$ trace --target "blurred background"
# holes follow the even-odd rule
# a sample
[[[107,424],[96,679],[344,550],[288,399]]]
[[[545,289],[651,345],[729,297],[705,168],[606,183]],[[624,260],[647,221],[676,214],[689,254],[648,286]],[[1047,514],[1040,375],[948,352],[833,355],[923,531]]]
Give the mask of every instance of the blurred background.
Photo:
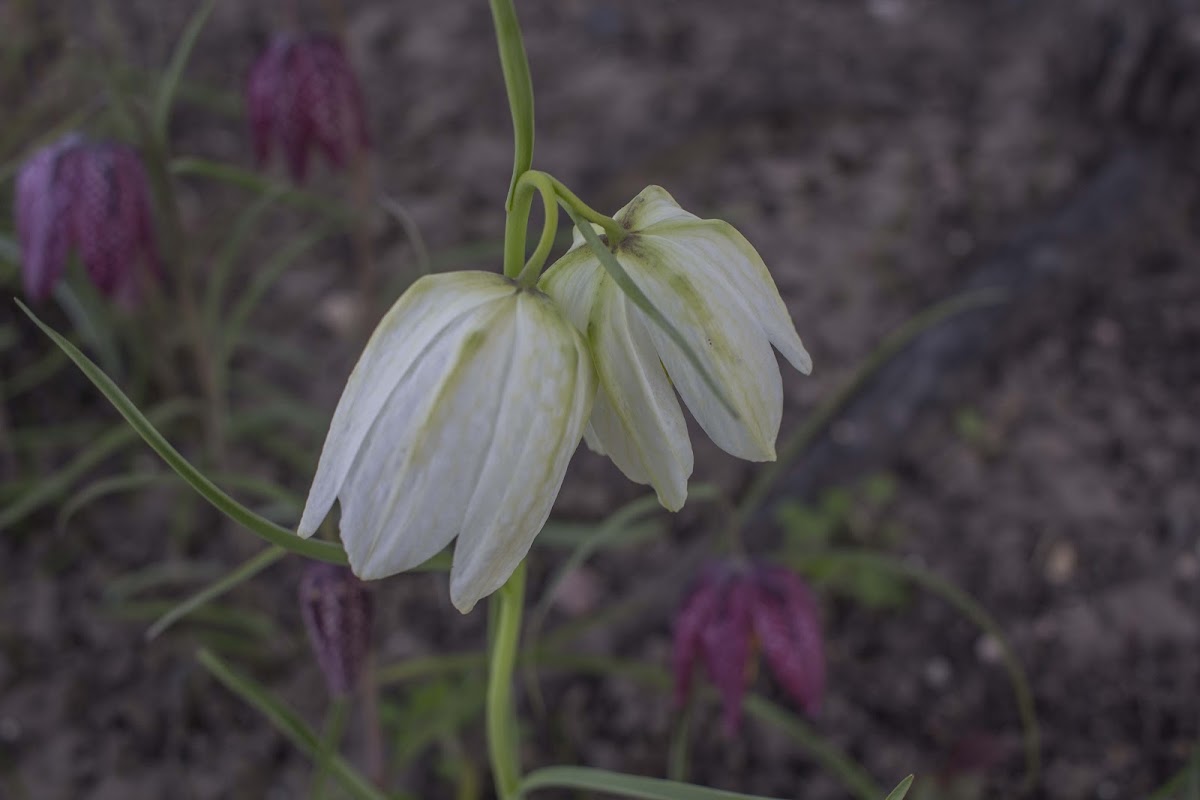
[[[840,750],[886,788],[917,771],[923,798],[1017,798],[1031,766],[1005,647],[1024,665],[1040,725],[1040,766],[1029,798],[1182,798],[1200,737],[1200,269],[1200,172],[1200,4],[1186,2],[951,0],[518,0],[536,93],[536,163],[609,214],[650,183],[665,186],[687,210],[734,223],[768,263],[816,366],[807,379],[785,367],[783,440],[810,428],[745,533],[749,551],[802,554],[816,545],[879,554],[887,570],[812,559],[805,571],[821,599],[830,677],[822,712],[797,736],[750,717],[737,738],[724,735],[713,703],[692,706],[687,778],[714,786],[808,800],[854,796],[818,748]],[[182,244],[200,292],[217,265],[228,277],[211,319],[226,364],[224,433],[215,458],[190,402],[204,395],[182,320],[164,312],[113,309],[70,280],[34,309],[106,368],[186,455],[216,471],[217,482],[284,525],[294,524],[333,408],[370,326],[422,270],[499,269],[513,139],[487,3],[349,0],[261,3],[219,0],[195,41],[166,130]],[[22,160],[67,129],[142,145],[128,122],[153,95],[198,4],[182,0],[7,1],[1,9],[0,399],[0,798],[284,798],[307,792],[311,763],[254,710],[216,684],[193,657],[199,645],[224,654],[316,726],[327,703],[295,602],[300,559],[286,559],[150,640],[146,628],[178,602],[260,551],[262,546],[190,493],[11,301],[22,295],[11,196]],[[711,504],[657,517],[563,572],[572,545],[615,510],[647,493],[581,447],[533,565],[531,598],[550,632],[579,625],[576,652],[666,668],[673,617],[698,560],[714,549]],[[379,707],[392,779],[417,797],[488,797],[478,669],[403,677],[388,667],[483,647],[485,613],[462,617],[449,605],[444,575],[412,574],[374,585],[376,671],[390,678]],[[362,85],[372,153],[346,171],[317,158],[299,190],[278,160],[257,169],[242,95],[248,71],[273,33],[296,26],[339,36]],[[669,691],[612,670],[563,667],[534,675],[523,694],[526,764],[574,763],[662,776],[680,728]],[[695,428],[696,481],[737,499],[757,469],[722,453]],[[999,627],[992,631],[952,598],[937,580],[962,589]],[[924,310],[967,293],[966,309],[935,321]],[[374,303],[364,303],[358,276],[364,258],[374,265]],[[904,347],[878,348],[904,325],[921,329]],[[787,704],[767,676],[756,676],[756,691]],[[249,217],[236,260],[222,250]],[[363,747],[353,726],[345,750],[354,761]]]

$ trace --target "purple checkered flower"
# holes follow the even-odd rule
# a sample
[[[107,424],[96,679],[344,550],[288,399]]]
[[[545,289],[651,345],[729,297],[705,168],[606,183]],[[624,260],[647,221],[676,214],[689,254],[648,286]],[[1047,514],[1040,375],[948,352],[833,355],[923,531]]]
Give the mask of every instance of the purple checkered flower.
[[[352,693],[359,682],[369,653],[373,610],[370,594],[363,583],[346,567],[313,561],[306,568],[299,585],[299,599],[303,621],[315,656],[332,694],[342,696]]]
[[[113,142],[91,141],[73,133],[35,152],[23,165],[16,180],[16,224],[21,250],[25,292],[32,300],[43,300],[62,277],[70,250],[76,249],[90,279],[106,295],[128,305],[138,300],[144,272],[162,273],[153,229],[151,200],[146,173],[139,156],[130,147]]]
[[[816,604],[810,592],[798,576],[783,567],[763,563],[751,565],[724,563],[707,566],[684,602],[676,620],[673,660],[677,705],[687,700],[696,663],[702,663],[722,698],[726,729],[732,735],[740,728],[742,699],[748,684],[753,657],[760,650],[777,683],[809,716],[818,713],[825,682],[824,651]]]
[[[332,37],[316,34],[300,35],[278,34],[251,68],[246,87],[247,106],[256,157],[261,165],[268,160],[275,141],[281,146],[290,172],[297,182],[303,181],[307,172],[309,151],[314,144],[321,149],[332,164],[343,169],[357,153],[369,147],[363,97],[359,81],[340,44]]]

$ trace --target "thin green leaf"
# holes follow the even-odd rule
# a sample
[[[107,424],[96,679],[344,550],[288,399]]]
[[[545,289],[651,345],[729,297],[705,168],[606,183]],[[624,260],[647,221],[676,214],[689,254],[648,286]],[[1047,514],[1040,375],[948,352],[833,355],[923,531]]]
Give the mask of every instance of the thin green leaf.
[[[179,84],[197,40],[215,5],[215,0],[206,0],[197,9],[190,19],[176,46],[170,62],[162,78],[153,111],[153,134],[160,143],[166,143],[171,111]]]
[[[539,789],[559,788],[605,792],[609,794],[641,800],[765,800],[761,796],[751,795],[674,782],[661,779],[623,774],[595,768],[560,766],[540,769],[526,775],[519,787],[517,797],[522,798]]]
[[[777,451],[778,459],[760,467],[737,507],[731,525],[739,529],[765,500],[779,478],[792,463],[834,419],[839,412],[855,397],[863,386],[922,333],[959,314],[1005,302],[1010,295],[994,286],[962,293],[923,310],[884,338],[857,369],[848,382],[810,414]]]
[[[175,623],[258,574],[284,557],[288,553],[284,548],[272,546],[249,559],[225,576],[172,607],[155,621],[146,632],[146,640],[152,640],[167,630]]]
[[[904,800],[916,776],[909,774],[884,800]]]
[[[604,523],[549,520],[535,539],[535,547],[546,549],[574,550],[586,539],[592,536]],[[665,528],[662,520],[648,519],[629,525],[617,545],[623,547],[647,540],[661,534]]]
[[[803,571],[809,556],[860,568],[872,569],[906,579],[941,597],[984,632],[993,638],[1000,648],[1001,657],[1013,691],[1023,730],[1026,765],[1024,786],[1027,791],[1035,785],[1040,771],[1040,731],[1032,691],[1026,673],[998,622],[976,601],[966,592],[946,579],[928,570],[892,557],[867,550],[843,549],[816,549],[810,553],[783,555],[778,560],[799,571]]]
[[[350,213],[340,205],[320,195],[290,186],[285,183],[233,165],[191,157],[181,157],[172,160],[168,168],[172,174],[182,177],[202,177],[258,193],[277,193],[280,200],[294,206],[319,211],[335,222],[346,224],[352,219]]]
[[[85,487],[68,498],[66,503],[61,506],[56,517],[56,529],[60,532],[64,531],[72,518],[78,511],[94,502],[110,495],[136,491],[152,485],[178,480],[172,475],[158,472],[135,472],[103,478]],[[132,438],[133,431],[123,425],[123,429],[130,433]]]
[[[129,572],[117,577],[106,581],[103,591],[105,599],[114,602],[165,586],[198,581],[215,580],[224,572],[224,565],[210,561],[168,561],[151,564],[147,567]]]
[[[72,485],[95,466],[136,440],[135,432],[122,425],[113,429],[84,450],[69,464],[37,484],[34,488],[0,511],[0,532],[10,528],[36,511],[58,500],[69,491]],[[172,401],[153,411],[150,416],[162,424],[182,415],[190,404],[185,401]],[[152,424],[144,416],[147,425]]]
[[[296,238],[255,271],[254,281],[242,292],[238,302],[227,315],[222,326],[224,331],[224,358],[227,362],[240,341],[243,329],[254,309],[270,288],[284,273],[291,266],[293,261],[332,233],[333,225],[325,224],[306,235]]]
[[[221,301],[238,256],[263,216],[269,211],[286,191],[285,187],[274,187],[265,193],[240,215],[237,223],[212,261],[205,290],[204,310],[205,330],[216,331],[220,323]]]
[[[280,733],[310,757],[314,757],[320,752],[321,741],[318,735],[309,728],[297,714],[289,709],[255,681],[226,664],[223,660],[208,650],[200,650],[197,655],[198,660],[219,682],[266,717]],[[364,800],[388,800],[387,795],[372,786],[365,778],[340,756],[331,754],[328,762],[329,772],[355,797]]]
[[[42,357],[28,366],[5,379],[0,385],[0,395],[4,400],[9,401],[39,386],[52,378],[69,362],[64,353],[57,349],[49,351]]]
[[[260,643],[274,639],[278,634],[278,630],[271,618],[265,615],[242,608],[211,604],[194,610],[193,615],[194,621],[203,625],[220,627],[252,638]],[[112,615],[124,619],[137,621],[152,620],[158,618],[171,609],[172,604],[165,601],[139,601],[135,602],[118,602],[111,605],[108,610]]]
[[[314,539],[302,539],[293,532],[258,515],[225,493],[182,456],[159,432],[102,370],[66,339],[42,321],[26,306],[17,299],[18,305],[40,329],[58,345],[105,396],[152,449],[198,493],[216,508],[231,519],[267,541],[308,557],[339,564],[347,564],[345,552],[338,545]]]
[[[60,281],[53,290],[53,296],[80,338],[96,352],[106,371],[119,375],[121,368],[120,352],[109,321],[106,305],[99,299],[98,292],[89,281],[79,281],[74,284],[69,281]]]
[[[714,395],[729,414],[735,419],[739,419],[738,413],[724,390],[706,368],[695,351],[680,332],[653,303],[634,281],[618,260],[600,240],[591,224],[581,219],[567,203],[560,202],[601,264],[629,299],[664,331],[680,349]]]
[[[744,699],[743,707],[748,716],[770,725],[787,736],[803,748],[828,771],[835,775],[854,795],[862,800],[873,800],[881,795],[881,789],[858,765],[816,732],[798,715],[779,706],[758,695],[751,694]]]

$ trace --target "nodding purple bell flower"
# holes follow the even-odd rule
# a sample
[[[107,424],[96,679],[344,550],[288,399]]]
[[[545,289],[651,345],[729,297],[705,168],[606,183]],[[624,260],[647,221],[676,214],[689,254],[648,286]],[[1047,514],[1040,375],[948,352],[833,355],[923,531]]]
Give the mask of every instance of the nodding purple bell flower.
[[[682,706],[690,693],[692,674],[699,661],[722,697],[726,730],[732,736],[740,728],[742,700],[748,684],[754,657],[760,650],[776,682],[809,716],[818,713],[825,683],[824,649],[816,603],[808,588],[797,575],[784,567],[763,563],[747,564],[719,563],[708,566],[699,577],[677,616],[674,637],[673,667],[676,689],[676,703]]]
[[[292,177],[300,183],[307,174],[309,151],[315,144],[337,168],[345,168],[357,154],[369,147],[363,96],[359,81],[341,46],[335,38],[319,34],[300,35],[285,33],[277,35],[251,68],[246,85],[247,106],[255,153],[260,166],[269,159],[275,141],[280,145]]]
[[[313,561],[306,567],[299,586],[299,599],[303,621],[316,659],[323,673],[330,691],[334,696],[343,696],[354,692],[362,675],[370,648],[373,608],[370,595],[364,583],[354,576],[349,568]]]
[[[73,133],[35,152],[23,165],[16,179],[16,225],[22,253],[22,268],[26,294],[34,301],[43,300],[62,277],[71,248],[76,249],[90,279],[107,296],[128,306],[138,300],[145,272],[161,276],[161,266],[153,227],[150,189],[142,161],[132,148],[118,143],[90,140]]]

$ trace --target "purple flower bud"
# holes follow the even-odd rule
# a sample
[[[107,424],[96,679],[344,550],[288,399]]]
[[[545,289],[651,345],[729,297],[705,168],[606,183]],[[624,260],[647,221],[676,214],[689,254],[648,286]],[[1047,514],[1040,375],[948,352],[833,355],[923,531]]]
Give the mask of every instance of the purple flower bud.
[[[372,609],[371,598],[365,586],[348,568],[314,561],[306,567],[299,586],[299,598],[302,616],[312,648],[332,694],[340,696],[351,693],[358,685],[370,648]]]
[[[153,229],[150,194],[146,175],[139,156],[129,147],[115,143],[90,141],[72,134],[36,152],[23,165],[16,183],[16,222],[21,245],[25,288],[31,299],[42,300],[62,276],[70,248],[75,247],[91,280],[105,295],[131,305],[139,296],[143,269],[162,274]]]
[[[250,69],[246,88],[247,106],[256,157],[261,165],[270,157],[273,139],[279,142],[293,178],[301,182],[307,173],[308,153],[313,145],[319,147],[336,167],[344,168],[354,155],[369,146],[362,90],[353,69],[337,41],[329,36],[279,34]]]
[[[777,565],[762,565],[757,568],[755,587],[756,598],[753,608],[754,631],[772,673],[779,684],[810,717],[819,712],[825,684],[825,664],[823,640],[816,603],[809,590],[795,573]]]
[[[722,698],[726,730],[732,735],[740,727],[742,699],[746,690],[753,656],[759,646],[776,681],[809,715],[818,712],[826,680],[823,644],[815,601],[799,577],[780,566],[724,564],[707,567],[685,601],[676,621],[673,660],[677,705],[686,700],[695,663],[700,660]]]
[[[16,180],[15,219],[22,255],[23,278],[26,295],[33,300],[40,301],[46,297],[63,273],[72,239],[68,210],[73,194],[68,181],[62,179],[69,165],[68,155],[81,141],[78,136],[70,135],[35,152],[22,166]]]

